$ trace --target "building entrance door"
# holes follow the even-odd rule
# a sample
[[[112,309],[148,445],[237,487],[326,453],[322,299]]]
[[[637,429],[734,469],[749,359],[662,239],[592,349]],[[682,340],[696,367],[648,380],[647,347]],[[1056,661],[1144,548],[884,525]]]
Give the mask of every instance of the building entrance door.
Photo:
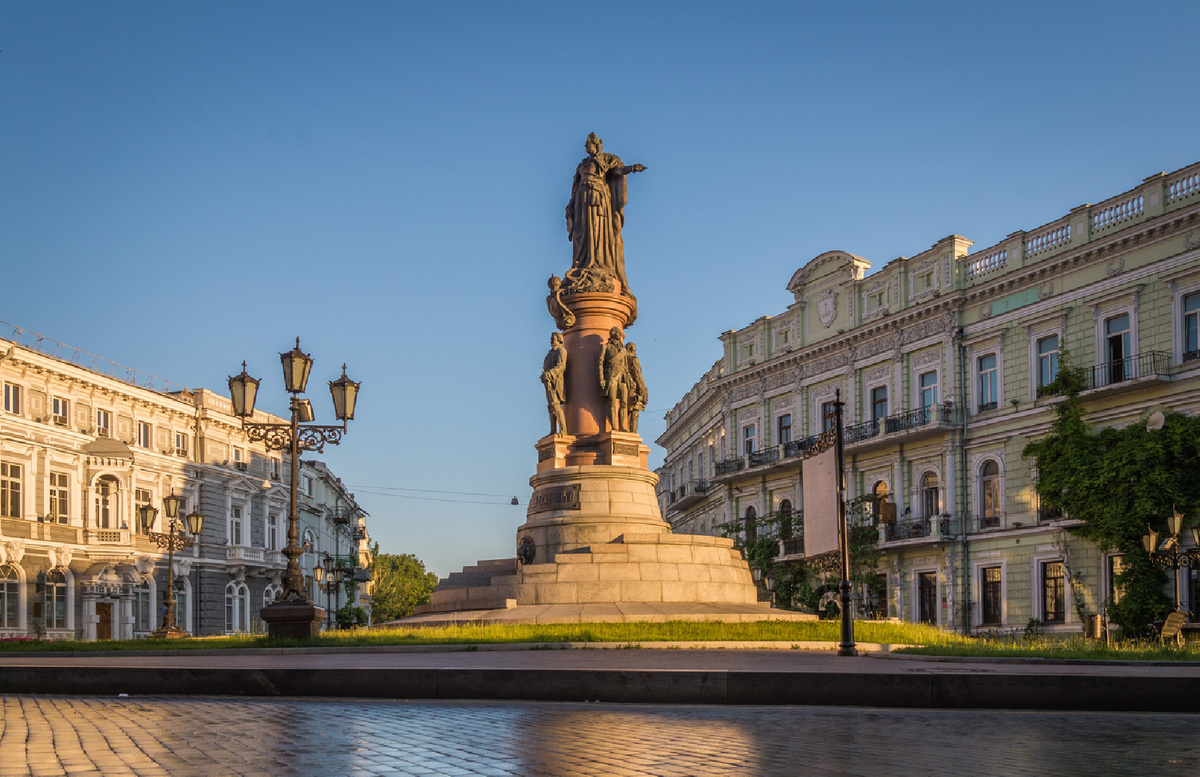
[[[98,617],[97,630],[97,640],[108,640],[112,639],[112,603],[96,603],[96,612]]]
[[[937,624],[937,605],[936,572],[923,572],[918,575],[919,618],[921,623]]]

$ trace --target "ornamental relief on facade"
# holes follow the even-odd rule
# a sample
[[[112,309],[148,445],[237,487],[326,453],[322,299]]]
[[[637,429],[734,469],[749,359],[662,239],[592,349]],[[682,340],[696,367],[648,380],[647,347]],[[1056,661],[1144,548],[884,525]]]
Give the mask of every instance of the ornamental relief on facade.
[[[826,289],[822,294],[818,301],[817,308],[818,321],[826,328],[830,327],[837,315],[837,309],[838,293],[830,289]]]
[[[887,380],[891,374],[892,368],[890,364],[884,364],[870,369],[865,372],[865,378],[868,383],[876,383]]]
[[[830,355],[811,363],[806,370],[807,375],[818,375],[840,367],[844,367],[850,363],[850,354],[846,351],[842,351]]]
[[[1113,277],[1120,274],[1124,271],[1124,257],[1119,257],[1107,262],[1106,272],[1108,277]]]
[[[792,376],[786,372],[781,372],[767,376],[764,383],[765,390],[770,390],[777,389],[792,383]]]
[[[1048,299],[1054,295],[1054,286],[1052,282],[1047,282],[1038,287],[1038,297],[1039,301]]]
[[[831,397],[835,396],[837,390],[845,388],[842,381],[836,381],[834,382],[826,383],[811,389],[810,393],[813,399],[818,401],[822,400],[826,400]]]
[[[940,349],[934,349],[932,350],[924,351],[912,357],[912,365],[915,367],[921,367],[941,362],[942,354]]]

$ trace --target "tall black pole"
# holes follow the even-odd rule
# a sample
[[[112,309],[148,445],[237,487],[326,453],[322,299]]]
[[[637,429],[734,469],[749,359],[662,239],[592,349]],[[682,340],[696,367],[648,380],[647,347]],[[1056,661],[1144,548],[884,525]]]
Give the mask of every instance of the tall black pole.
[[[854,638],[849,556],[849,529],[847,522],[845,507],[845,479],[843,441],[843,412],[844,406],[838,389],[835,396],[835,442],[837,473],[837,494],[838,528],[840,547],[840,562],[841,580],[840,584],[841,622],[841,642],[838,649],[838,656],[858,656]]]

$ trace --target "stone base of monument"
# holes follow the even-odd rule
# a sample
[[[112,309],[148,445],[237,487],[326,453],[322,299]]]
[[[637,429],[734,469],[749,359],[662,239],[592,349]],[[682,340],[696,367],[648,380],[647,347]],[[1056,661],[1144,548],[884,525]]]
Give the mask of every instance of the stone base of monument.
[[[729,539],[694,535],[677,535],[666,532],[625,533],[607,542],[561,551],[551,562],[524,564],[517,558],[483,561],[441,581],[428,604],[417,607],[415,617],[396,622],[398,626],[470,621],[545,622],[592,622],[681,620],[752,621],[769,619],[812,620],[815,616],[776,610],[758,600],[758,592],[744,560]]]
[[[654,489],[658,475],[636,465],[605,464],[561,467],[538,472],[529,481],[534,488],[525,523],[517,531],[518,548],[524,548],[525,557],[482,561],[440,581],[427,605],[418,606],[414,617],[394,622],[398,625],[432,625],[465,621],[568,622],[708,620],[736,622],[771,619],[812,620],[815,616],[776,610],[761,602],[747,564],[730,538],[673,534],[661,516]]]
[[[317,635],[325,618],[325,610],[312,603],[282,602],[269,605],[260,609],[260,618],[267,624],[269,638],[301,639]]]

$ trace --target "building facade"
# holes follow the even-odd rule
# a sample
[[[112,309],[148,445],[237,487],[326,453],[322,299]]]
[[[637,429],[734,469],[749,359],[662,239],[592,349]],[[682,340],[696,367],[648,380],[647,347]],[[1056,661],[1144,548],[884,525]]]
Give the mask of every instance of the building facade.
[[[1038,508],[1035,466],[1021,455],[1026,444],[1048,433],[1059,397],[1047,391],[1065,354],[1087,373],[1087,389],[1081,394],[1091,425],[1119,427],[1144,421],[1156,411],[1200,413],[1200,163],[1172,173],[1154,175],[1132,189],[1032,230],[1014,232],[999,244],[973,253],[971,241],[953,234],[914,257],[899,257],[870,275],[867,260],[838,250],[822,254],[797,271],[786,285],[793,298],[786,310],[721,335],[723,355],[667,415],[659,497],[663,512],[676,530],[718,535],[726,524],[748,533],[773,515],[783,561],[803,559],[803,454],[813,438],[832,425],[835,397],[845,401],[844,437],[848,498],[867,497],[883,555],[876,569],[880,591],[864,609],[889,617],[963,631],[1019,629],[1035,618],[1050,632],[1071,632],[1113,596],[1114,559],[1066,531],[1075,521]],[[1184,584],[1184,606],[1200,601],[1200,584]]]
[[[153,531],[166,532],[161,500],[173,492],[186,498],[179,518],[195,510],[205,517],[198,543],[174,555],[177,623],[194,635],[262,632],[259,610],[279,594],[287,536],[289,458],[247,439],[227,397],[205,390],[173,389],[161,381],[13,327],[11,337],[0,339],[0,377],[5,397],[0,413],[0,636],[43,636],[66,639],[134,638],[152,632],[163,623],[168,556],[139,527],[138,507],[147,503],[160,510]],[[301,467],[301,536],[307,550],[302,560],[307,578],[326,551],[363,568],[370,562],[364,510],[322,462],[304,460]],[[254,421],[284,420],[256,411]]]

